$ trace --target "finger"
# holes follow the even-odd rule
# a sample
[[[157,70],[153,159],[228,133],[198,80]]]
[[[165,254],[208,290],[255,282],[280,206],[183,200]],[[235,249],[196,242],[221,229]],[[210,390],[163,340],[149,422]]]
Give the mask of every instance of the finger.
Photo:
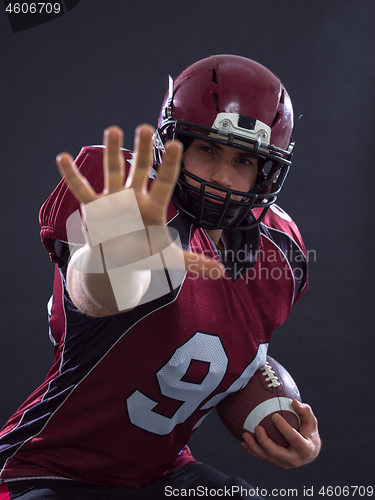
[[[291,457],[295,457],[296,454],[293,450],[279,446],[270,439],[262,426],[257,426],[255,429],[256,440],[250,433],[244,433],[243,438],[244,439],[243,446],[247,452],[260,459],[286,469],[293,467],[291,463]]]
[[[258,458],[262,458],[261,457],[260,455],[262,450],[260,446],[255,439],[251,433],[247,432],[245,432],[242,437],[244,441],[240,442],[247,452],[254,456]]]
[[[257,443],[259,444],[263,452],[267,455],[271,456],[275,459],[281,461],[285,461],[287,462],[290,455],[290,448],[283,447],[275,443],[272,439],[268,437],[267,433],[262,426],[257,426],[255,429],[255,434]]]
[[[113,126],[108,128],[104,133],[104,146],[105,146],[103,167],[104,169],[104,189],[105,193],[114,193],[119,191],[123,188],[125,176],[124,163],[124,158],[121,149],[123,142],[123,131],[118,127]]]
[[[97,198],[97,195],[85,177],[78,170],[75,165],[72,157],[67,153],[62,153],[56,157],[56,162],[61,175],[64,179],[69,189],[79,202],[85,204],[89,203]]]
[[[315,417],[310,406],[307,404],[302,403],[295,399],[295,400],[292,401],[292,405],[294,409],[298,414],[302,420],[307,421],[305,420],[311,421],[315,420],[316,421]]]
[[[153,155],[153,140],[154,128],[147,124],[138,126],[135,134],[134,155],[134,159],[132,167],[130,171],[126,187],[131,187],[135,190],[141,191],[145,191],[147,184],[149,171],[152,165]]]
[[[282,461],[275,457],[267,451],[261,446],[257,440],[263,430],[265,434],[266,439],[269,439],[266,434],[263,428],[259,427],[260,428],[256,430],[258,435],[256,440],[251,434],[247,432],[243,434],[243,440],[241,444],[246,451],[250,454],[256,458],[279,466],[284,467],[283,459]]]
[[[282,417],[278,414],[272,415],[272,420],[274,424],[279,431],[291,445],[295,447],[299,447],[304,446],[305,442],[305,438],[295,429]]]
[[[149,192],[150,197],[158,204],[166,207],[170,200],[178,177],[182,154],[182,145],[179,141],[175,141],[167,143],[165,152],[163,156],[163,161],[160,166],[159,164],[157,176],[152,185]]]
[[[301,420],[300,433],[305,436],[308,437],[318,429],[318,422],[310,406],[307,404],[302,403],[297,400],[293,400],[292,405],[295,410],[298,414]]]

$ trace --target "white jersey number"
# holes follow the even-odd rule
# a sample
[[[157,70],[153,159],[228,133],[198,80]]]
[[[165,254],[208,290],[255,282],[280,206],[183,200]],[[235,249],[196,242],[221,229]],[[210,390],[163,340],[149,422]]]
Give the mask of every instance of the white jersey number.
[[[138,390],[126,399],[126,403],[129,417],[132,424],[149,432],[160,435],[170,434],[176,425],[185,422],[210,394],[217,389],[227,370],[228,358],[219,336],[198,332],[194,336],[176,350],[171,357],[156,374],[160,389],[161,395],[183,402],[171,418],[152,410],[160,403],[153,400]],[[223,393],[217,395],[204,405],[204,409],[214,406],[230,392],[238,390],[245,385],[264,358],[264,365],[267,348],[259,349],[256,357],[243,373],[229,389]],[[205,362],[208,366],[208,370],[200,384],[183,380],[188,371],[192,361]]]
[[[177,349],[169,360],[156,374],[162,395],[183,402],[183,403],[171,418],[152,411],[158,403],[137,390],[126,400],[129,417],[131,422],[138,427],[153,433],[161,435],[169,434],[177,424],[184,422],[211,393],[217,388],[224,376],[228,365],[228,359],[219,337],[197,332],[191,339]],[[209,370],[200,385],[182,380],[188,370],[192,360],[209,363]]]

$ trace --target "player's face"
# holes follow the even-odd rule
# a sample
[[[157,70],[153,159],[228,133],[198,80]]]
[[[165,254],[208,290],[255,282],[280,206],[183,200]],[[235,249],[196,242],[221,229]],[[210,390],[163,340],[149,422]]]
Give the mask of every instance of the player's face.
[[[254,187],[258,174],[258,157],[250,152],[231,147],[209,142],[203,139],[195,139],[188,148],[183,156],[183,161],[185,169],[197,176],[218,186],[239,191],[247,192]],[[221,197],[225,197],[225,192],[217,191],[207,187],[205,191]],[[199,187],[199,183],[192,179],[186,177],[186,181],[191,185]],[[242,197],[238,195],[232,195],[232,199],[239,201]]]

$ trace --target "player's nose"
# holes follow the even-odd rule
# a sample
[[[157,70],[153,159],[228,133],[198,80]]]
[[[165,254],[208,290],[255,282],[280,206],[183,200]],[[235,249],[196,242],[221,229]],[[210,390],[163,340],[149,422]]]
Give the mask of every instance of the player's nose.
[[[231,160],[223,158],[214,163],[215,165],[211,175],[211,182],[218,185],[222,187],[230,188],[231,184],[232,170]]]

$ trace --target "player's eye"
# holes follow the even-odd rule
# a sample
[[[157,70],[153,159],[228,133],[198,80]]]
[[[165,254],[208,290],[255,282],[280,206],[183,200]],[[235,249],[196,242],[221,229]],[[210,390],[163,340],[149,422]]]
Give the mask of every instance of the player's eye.
[[[238,158],[237,163],[247,166],[252,166],[257,164],[256,160],[253,158],[247,158],[243,157],[245,158]]]
[[[204,152],[212,153],[212,149],[207,145],[203,145],[199,147],[199,151],[200,150]]]

